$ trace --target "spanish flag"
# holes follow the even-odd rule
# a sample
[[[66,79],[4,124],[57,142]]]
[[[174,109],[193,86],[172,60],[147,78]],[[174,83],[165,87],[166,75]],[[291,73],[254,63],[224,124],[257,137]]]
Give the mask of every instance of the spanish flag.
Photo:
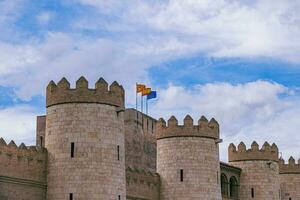
[[[142,84],[136,84],[136,93],[140,93],[141,92],[145,89],[146,89],[146,85]]]
[[[142,96],[145,96],[151,93],[151,88],[146,88],[142,90]]]

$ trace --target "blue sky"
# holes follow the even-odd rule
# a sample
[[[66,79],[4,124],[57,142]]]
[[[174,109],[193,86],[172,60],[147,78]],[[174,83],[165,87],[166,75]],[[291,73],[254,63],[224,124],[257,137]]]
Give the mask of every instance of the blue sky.
[[[150,101],[150,113],[155,117],[169,117],[173,114],[181,120],[188,112],[197,121],[200,116],[215,117],[221,125],[221,134],[224,142],[221,146],[221,158],[226,161],[226,147],[231,142],[237,143],[243,140],[248,145],[254,140],[261,144],[265,141],[276,142],[285,158],[290,156],[299,157],[300,138],[297,133],[300,127],[300,37],[300,3],[291,0],[283,1],[245,1],[229,0],[203,1],[191,0],[186,1],[174,0],[165,1],[151,0],[147,1],[89,0],[53,0],[49,1],[21,0],[0,0],[0,136],[7,140],[14,139],[19,143],[24,141],[28,144],[34,143],[35,116],[45,114],[45,88],[50,80],[58,81],[65,75],[73,85],[82,74],[88,79],[91,87],[98,78],[102,76],[109,82],[116,80],[126,88],[126,105],[133,108],[135,103],[134,86],[136,82],[144,82],[158,91],[158,99]]]

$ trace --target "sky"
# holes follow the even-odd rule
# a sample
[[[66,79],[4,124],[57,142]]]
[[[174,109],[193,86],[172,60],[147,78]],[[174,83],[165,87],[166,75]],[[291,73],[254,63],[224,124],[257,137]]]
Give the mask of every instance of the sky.
[[[45,88],[51,80],[58,82],[62,77],[66,77],[73,87],[81,74],[89,80],[89,85],[92,89],[96,80],[102,77],[111,84],[116,79],[126,89],[126,107],[135,107],[135,82],[144,83],[158,92],[158,98],[149,101],[149,114],[156,118],[162,117],[166,120],[172,115],[176,116],[181,124],[185,115],[190,114],[194,119],[195,124],[203,114],[208,118],[216,118],[220,125],[221,137],[224,141],[220,145],[220,156],[222,161],[227,161],[227,147],[232,142],[236,145],[243,140],[249,148],[254,139],[261,145],[266,141],[277,144],[281,155],[286,160],[292,155],[297,161],[300,155],[300,1],[290,0],[214,0],[127,0],[0,0],[0,136],[8,142],[13,139],[19,144],[24,141],[28,146],[35,143],[36,115],[45,115]]]

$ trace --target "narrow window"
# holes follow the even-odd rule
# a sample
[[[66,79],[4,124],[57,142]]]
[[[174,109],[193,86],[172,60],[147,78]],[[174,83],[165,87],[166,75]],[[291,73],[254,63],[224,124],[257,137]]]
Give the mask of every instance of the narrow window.
[[[217,184],[219,184],[219,175],[217,171]]]
[[[251,197],[254,198],[254,188],[251,188]]]
[[[73,193],[70,193],[69,196],[69,200],[73,200]]]
[[[71,144],[71,158],[75,157],[74,156],[74,149],[75,145],[73,141]]]
[[[290,200],[292,200],[291,196],[289,199]]]
[[[183,169],[180,169],[180,181],[183,182]]]
[[[40,136],[40,146],[43,147],[43,138],[44,137]]]
[[[152,120],[151,127],[152,125],[151,133],[153,133],[154,129],[153,131],[154,127],[154,123],[153,125],[154,122]]]
[[[119,162],[120,159],[120,146],[118,144],[117,149],[117,158]]]
[[[119,194],[118,196],[118,200],[121,200],[121,196]]]

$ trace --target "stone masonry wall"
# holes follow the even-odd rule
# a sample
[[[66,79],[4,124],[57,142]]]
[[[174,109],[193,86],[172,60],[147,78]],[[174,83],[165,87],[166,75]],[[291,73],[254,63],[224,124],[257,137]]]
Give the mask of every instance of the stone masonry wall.
[[[240,190],[239,195],[240,199],[247,200],[264,200],[266,199],[279,200],[280,191],[279,174],[278,163],[273,161],[265,161],[259,160],[261,161],[244,161],[230,162],[230,164],[238,167],[242,169],[240,180]],[[254,196],[252,199],[251,192],[251,188],[255,189],[254,190]]]
[[[0,200],[17,200],[21,199],[26,200],[44,200],[46,192],[46,175],[47,157],[47,153],[46,149],[42,148],[31,147],[27,147],[22,143],[18,148],[12,140],[8,145],[1,137],[0,142]]]
[[[43,147],[45,146],[45,137],[46,121],[46,116],[37,116],[36,134],[36,146]]]
[[[289,199],[295,200],[300,199],[300,160],[299,158],[298,163],[296,163],[294,158],[290,157],[288,161],[288,163],[285,163],[283,159],[280,159],[279,164],[280,179],[281,193],[281,200],[291,200]]]
[[[213,139],[210,139],[198,137],[172,137],[174,138],[161,139],[157,141],[157,171],[161,178],[161,200],[194,200],[198,199],[213,200],[220,200],[221,198],[219,177],[220,173],[220,166],[218,154],[218,146]],[[183,183],[180,179],[180,170],[183,169]]]
[[[64,200],[69,198],[69,194],[73,192],[73,198],[77,200],[94,199],[116,200],[120,194],[120,200],[125,200],[126,194],[125,161],[124,136],[124,112],[117,112],[117,107],[103,104],[74,103],[51,106],[47,108],[46,139],[46,146],[49,152],[48,177],[48,200]],[[71,147],[71,142],[75,143],[74,158],[70,157]],[[119,161],[118,158],[118,145],[119,147]]]
[[[142,170],[127,168],[126,171],[126,184],[127,196],[127,200],[134,200],[138,199],[149,200],[159,200],[160,192],[160,179],[158,174],[157,173],[147,172],[143,170]]]
[[[125,112],[125,152],[126,166],[132,168],[144,169],[146,171],[156,172],[156,141],[154,131],[156,120],[134,109],[126,109]]]

